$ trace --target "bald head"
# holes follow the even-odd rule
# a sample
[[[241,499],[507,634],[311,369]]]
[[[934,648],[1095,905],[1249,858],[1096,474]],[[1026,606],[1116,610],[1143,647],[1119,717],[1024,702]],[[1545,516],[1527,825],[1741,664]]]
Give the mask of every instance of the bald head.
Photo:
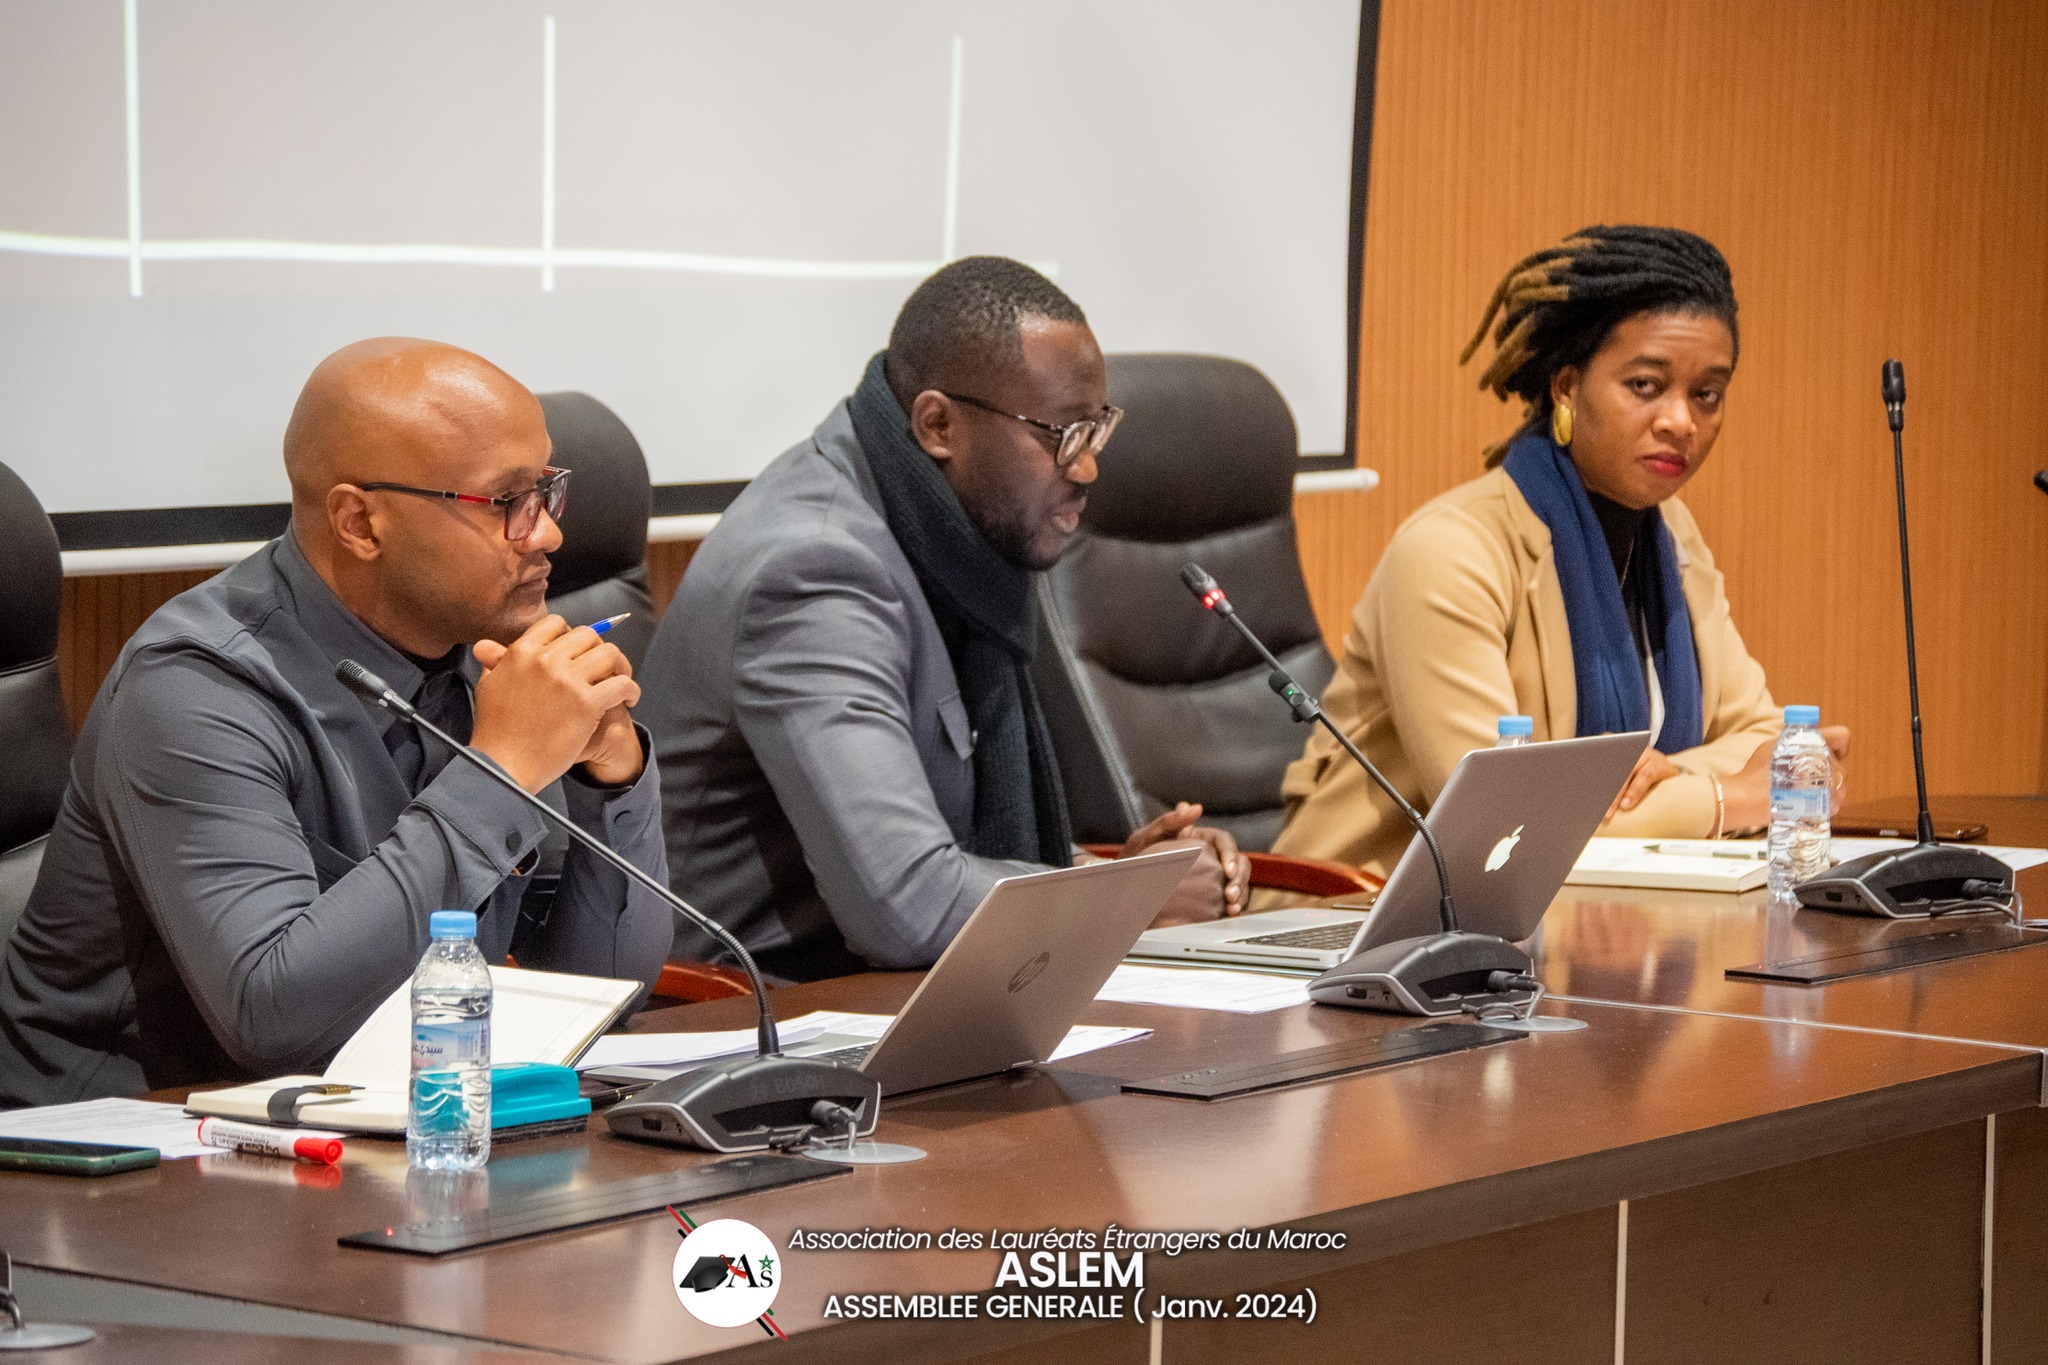
[[[318,535],[328,491],[336,484],[384,481],[444,486],[433,479],[452,476],[480,446],[497,440],[507,427],[545,427],[537,399],[513,378],[480,356],[450,345],[413,338],[387,337],[356,342],[323,359],[302,389],[284,436],[284,460],[293,493],[295,527]]]
[[[552,448],[541,405],[527,389],[489,361],[451,345],[391,336],[354,343],[322,360],[303,387],[284,436],[284,458],[293,493],[293,535],[311,565],[355,614],[401,648],[428,657],[479,638],[510,640],[543,613],[549,554],[560,545],[560,531],[548,517],[511,542],[504,500],[531,491],[547,468]],[[454,501],[402,490],[467,494]]]

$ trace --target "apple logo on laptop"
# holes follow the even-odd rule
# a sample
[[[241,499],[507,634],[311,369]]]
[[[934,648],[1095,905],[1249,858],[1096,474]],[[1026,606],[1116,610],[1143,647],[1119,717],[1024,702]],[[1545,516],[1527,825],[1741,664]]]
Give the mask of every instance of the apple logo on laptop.
[[[1524,826],[1517,826],[1513,832],[1499,840],[1490,851],[1483,869],[1489,873],[1499,869],[1510,860],[1515,846],[1519,841]]]
[[[1008,992],[1014,994],[1022,990],[1034,981],[1050,962],[1050,952],[1042,952],[1019,968],[1009,982]]]

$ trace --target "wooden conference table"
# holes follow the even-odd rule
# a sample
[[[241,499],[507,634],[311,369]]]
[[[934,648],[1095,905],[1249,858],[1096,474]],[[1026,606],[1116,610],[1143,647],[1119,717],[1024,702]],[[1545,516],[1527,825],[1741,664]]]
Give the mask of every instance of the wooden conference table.
[[[1696,893],[1612,894],[1569,888],[1547,914],[1537,953],[1538,973],[1549,991],[1596,1020],[1598,1009],[1622,1007],[1778,1021],[1813,1030],[1954,1039],[2048,1052],[2048,947],[2027,947],[1809,987],[1728,978],[1727,969],[1818,954],[1887,947],[1917,935],[1947,932],[1974,918],[1896,922],[1772,909],[1761,891],[1738,897]],[[2048,1360],[2048,1110],[2036,1107],[1987,1118],[1977,1129],[1983,1150],[1991,1154],[1984,1248],[1991,1299],[1990,1360]],[[2048,848],[2048,797],[1957,797],[1933,801],[1939,824],[1983,823],[1989,842]],[[2048,865],[2019,874],[2019,888],[2034,917],[2048,912]],[[1891,801],[1869,809],[1910,834],[1914,818],[1909,801]],[[1909,1180],[1894,1180],[1891,1195],[1907,1199],[1916,1193]]]
[[[677,1231],[665,1213],[434,1261],[336,1246],[337,1236],[415,1216],[452,1195],[406,1170],[401,1147],[357,1141],[331,1187],[183,1161],[99,1181],[0,1175],[0,1242],[26,1267],[211,1296],[227,1326],[242,1304],[275,1306],[432,1334],[421,1348],[326,1343],[340,1360],[447,1359],[447,1348],[514,1349],[634,1363],[757,1353],[774,1360],[1215,1361],[1244,1358],[1413,1361],[1972,1361],[1982,1358],[1987,1127],[1996,1115],[1990,1358],[2041,1359],[2048,1145],[2039,1116],[2048,1028],[2048,953],[2036,948],[1820,988],[1730,987],[1719,965],[1757,960],[1771,935],[1852,931],[1776,925],[1760,898],[1565,895],[1546,929],[1541,970],[1564,999],[1544,1007],[1591,1025],[1258,1097],[1209,1104],[1119,1092],[1118,1081],[1400,1029],[1408,1020],[1310,1006],[1252,1016],[1101,1003],[1089,1021],[1152,1027],[1152,1036],[1043,1070],[889,1102],[878,1137],[927,1148],[930,1158],[690,1209],[694,1217],[744,1217],[784,1249],[795,1230],[1192,1230],[1283,1229],[1344,1235],[1341,1250],[1203,1250],[1146,1256],[1145,1300],[1314,1288],[1315,1322],[1174,1319],[1164,1322],[825,1319],[828,1295],[987,1294],[1000,1258],[984,1250],[786,1251],[775,1317],[791,1341],[696,1323],[670,1286]],[[594,1131],[502,1147],[483,1179],[491,1196],[625,1179],[707,1159]],[[879,974],[777,991],[776,1011],[897,1008],[917,978]],[[744,1026],[744,1000],[642,1015],[642,1030]]]

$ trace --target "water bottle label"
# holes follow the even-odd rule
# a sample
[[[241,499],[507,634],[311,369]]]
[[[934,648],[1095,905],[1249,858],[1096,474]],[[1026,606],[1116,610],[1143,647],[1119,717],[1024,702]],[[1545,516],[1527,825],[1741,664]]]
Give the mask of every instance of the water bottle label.
[[[488,1018],[476,1018],[415,1024],[412,1031],[412,1077],[408,1127],[411,1137],[457,1139],[468,1129],[489,1130],[489,1084],[479,1079],[488,1075],[489,1047]]]
[[[1830,814],[1830,796],[1826,787],[1803,787],[1799,788],[1773,788],[1771,792],[1771,813],[1773,821],[1826,821]]]
[[[485,1017],[444,1022],[415,1023],[412,1033],[412,1068],[417,1071],[488,1063],[488,1021]]]

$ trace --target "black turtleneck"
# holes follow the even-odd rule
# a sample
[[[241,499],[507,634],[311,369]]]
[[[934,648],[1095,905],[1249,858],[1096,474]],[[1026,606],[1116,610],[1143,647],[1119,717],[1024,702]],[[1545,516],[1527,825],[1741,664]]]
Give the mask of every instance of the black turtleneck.
[[[1629,508],[1588,489],[1587,493],[1602,528],[1616,573],[1621,582],[1622,598],[1629,617],[1632,632],[1639,641],[1644,639],[1651,573],[1643,571],[1650,561],[1649,551],[1641,546],[1647,510]]]
[[[1644,510],[1629,508],[1588,489],[1588,496],[1602,527],[1617,575],[1621,578],[1631,566],[1631,548],[1636,542],[1646,514]]]

